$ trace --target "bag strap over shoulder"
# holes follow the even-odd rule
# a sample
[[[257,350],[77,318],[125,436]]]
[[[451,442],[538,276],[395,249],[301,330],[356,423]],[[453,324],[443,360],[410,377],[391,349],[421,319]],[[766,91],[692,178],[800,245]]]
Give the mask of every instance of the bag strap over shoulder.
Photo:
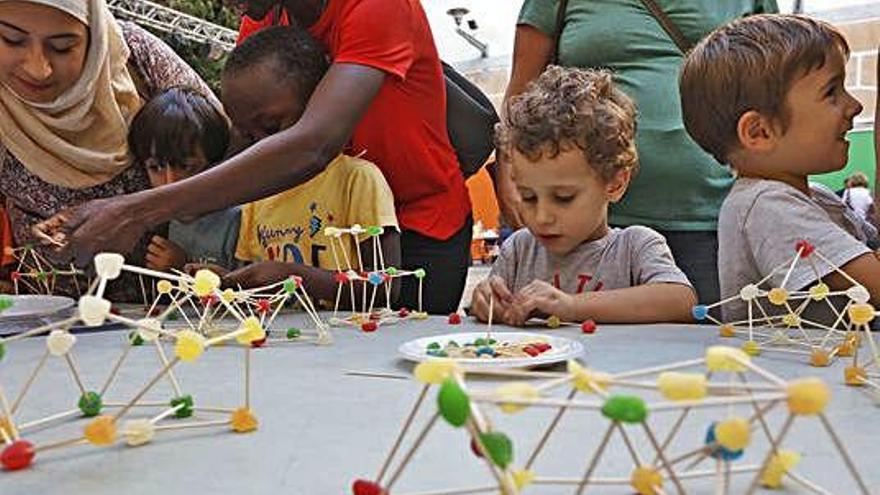
[[[644,6],[649,10],[652,15],[683,54],[686,54],[693,46],[687,39],[681,31],[668,16],[656,2],[655,0],[641,0]]]
[[[567,8],[568,0],[559,0],[555,25],[553,36],[553,50],[548,65],[556,65],[559,61],[559,44],[562,31],[564,27]]]

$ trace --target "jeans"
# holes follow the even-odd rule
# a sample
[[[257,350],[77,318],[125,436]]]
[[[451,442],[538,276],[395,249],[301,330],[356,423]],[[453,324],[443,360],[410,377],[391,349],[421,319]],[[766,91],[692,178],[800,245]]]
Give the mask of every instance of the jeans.
[[[720,297],[717,260],[718,242],[716,231],[668,231],[660,230],[659,232],[665,237],[674,257],[676,263],[686,275],[696,289],[698,300],[701,304],[710,304],[718,301]]]
[[[470,253],[473,219],[469,216],[463,227],[447,240],[437,240],[409,230],[402,230],[401,242],[402,267],[407,270],[422,268],[427,272],[423,282],[423,310],[433,314],[448,314],[456,311],[464,291],[468,270],[471,263]],[[399,305],[414,309],[418,309],[418,280],[413,277],[402,277]]]

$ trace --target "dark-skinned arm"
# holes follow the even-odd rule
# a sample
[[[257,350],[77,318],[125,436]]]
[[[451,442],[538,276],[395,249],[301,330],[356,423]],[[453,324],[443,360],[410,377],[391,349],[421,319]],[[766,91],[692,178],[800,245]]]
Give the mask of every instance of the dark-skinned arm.
[[[172,219],[189,218],[230,206],[260,199],[303,183],[323,171],[331,160],[341,151],[382,85],[386,73],[374,68],[353,64],[333,64],[314,92],[301,119],[293,126],[257,143],[214,168],[185,180],[165,186],[115,198],[92,201],[73,211],[64,213],[38,225],[39,229],[53,236],[60,227],[68,243],[67,250],[81,266],[87,264],[95,253],[106,250],[127,253],[148,229]]]
[[[283,280],[291,276],[298,276],[303,278],[306,290],[312,298],[328,301],[334,301],[337,293],[337,283],[334,277],[336,271],[319,268],[299,263],[287,263],[276,261],[268,261],[255,263],[229,273],[222,278],[224,286],[249,288],[263,286]],[[400,263],[400,235],[396,229],[387,228],[380,238],[385,267],[397,267]],[[364,267],[374,267],[372,240],[368,239],[358,244]],[[340,301],[340,308],[351,309],[350,291],[346,288]],[[392,304],[396,301],[400,290],[399,278],[392,280],[391,300]],[[378,290],[374,305],[385,305],[385,290]],[[361,306],[363,292],[358,284],[354,292],[356,305]],[[367,290],[367,304],[372,296],[372,288]]]

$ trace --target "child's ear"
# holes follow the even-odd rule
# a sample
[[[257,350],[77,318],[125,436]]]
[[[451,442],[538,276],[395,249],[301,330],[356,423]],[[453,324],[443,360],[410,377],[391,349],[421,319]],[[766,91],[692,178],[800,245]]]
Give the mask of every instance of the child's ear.
[[[626,191],[632,175],[632,170],[629,168],[618,170],[611,179],[607,181],[605,188],[607,198],[610,203],[615,203],[620,201]]]
[[[778,135],[777,129],[770,120],[755,110],[749,110],[742,115],[737,124],[737,135],[740,147],[745,150],[755,152],[762,153],[770,151],[774,148]]]

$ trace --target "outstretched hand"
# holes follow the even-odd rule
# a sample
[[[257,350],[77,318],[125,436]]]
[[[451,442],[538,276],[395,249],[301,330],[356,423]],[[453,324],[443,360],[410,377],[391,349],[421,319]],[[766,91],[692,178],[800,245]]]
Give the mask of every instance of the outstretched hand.
[[[295,273],[292,264],[276,261],[265,261],[263,262],[257,262],[236,270],[230,272],[223,276],[223,286],[234,287],[239,286],[246,288],[260,287],[284,280]]]
[[[523,326],[530,318],[538,316],[549,316],[554,315],[564,320],[570,319],[574,302],[574,296],[567,294],[546,281],[540,280],[533,280],[514,295],[515,303],[511,305],[511,309],[508,317],[512,326]]]

